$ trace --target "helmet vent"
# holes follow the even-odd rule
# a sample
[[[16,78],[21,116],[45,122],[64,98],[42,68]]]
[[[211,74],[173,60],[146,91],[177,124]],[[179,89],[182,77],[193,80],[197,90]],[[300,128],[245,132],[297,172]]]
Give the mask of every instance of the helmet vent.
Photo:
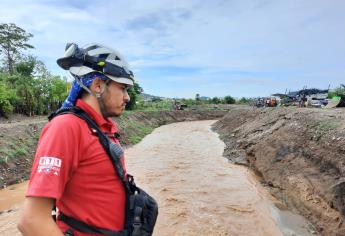
[[[107,54],[99,54],[98,57],[100,59],[105,59],[109,56],[108,52]]]
[[[101,47],[97,45],[92,45],[94,46],[91,46],[85,49],[86,51],[90,51]]]

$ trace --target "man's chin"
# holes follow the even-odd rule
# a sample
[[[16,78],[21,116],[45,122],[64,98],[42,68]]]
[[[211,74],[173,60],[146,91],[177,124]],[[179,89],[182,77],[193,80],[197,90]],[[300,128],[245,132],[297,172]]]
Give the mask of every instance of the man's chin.
[[[112,115],[112,117],[117,117],[121,116],[122,112],[123,114],[124,109],[120,109],[122,110],[114,112],[110,115]]]
[[[110,112],[107,113],[107,117],[117,117],[121,116],[121,114],[125,111],[125,107],[120,107],[122,108],[119,108],[115,110],[115,109]]]
[[[109,116],[113,117],[120,117],[122,112],[120,113],[114,113]]]
[[[122,112],[114,112],[110,113],[107,113],[105,118],[119,117],[120,116]]]

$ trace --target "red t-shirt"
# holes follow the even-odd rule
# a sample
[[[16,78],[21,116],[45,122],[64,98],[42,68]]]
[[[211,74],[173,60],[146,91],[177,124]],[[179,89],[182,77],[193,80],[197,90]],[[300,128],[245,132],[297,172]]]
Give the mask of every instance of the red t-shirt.
[[[56,117],[43,128],[38,144],[32,169],[28,190],[26,196],[33,196],[53,198],[56,199],[57,208],[65,214],[90,225],[111,230],[121,230],[124,228],[125,214],[125,190],[97,136],[93,135],[89,127],[85,121],[71,114],[64,114]],[[110,119],[105,119],[90,106],[81,100],[78,100],[76,104],[90,115],[104,132],[114,134],[118,129]],[[67,230],[67,226],[62,222],[57,222],[62,231]],[[84,233],[75,232],[76,236],[90,235]],[[121,157],[124,168],[125,170],[124,159]],[[112,138],[115,142],[119,144],[118,140]]]

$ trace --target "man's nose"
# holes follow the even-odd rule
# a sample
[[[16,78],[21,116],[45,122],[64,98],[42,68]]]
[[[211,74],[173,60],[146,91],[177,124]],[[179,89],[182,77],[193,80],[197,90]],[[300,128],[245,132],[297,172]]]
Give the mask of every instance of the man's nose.
[[[130,100],[130,97],[127,90],[126,89],[124,96],[124,100],[127,104]]]

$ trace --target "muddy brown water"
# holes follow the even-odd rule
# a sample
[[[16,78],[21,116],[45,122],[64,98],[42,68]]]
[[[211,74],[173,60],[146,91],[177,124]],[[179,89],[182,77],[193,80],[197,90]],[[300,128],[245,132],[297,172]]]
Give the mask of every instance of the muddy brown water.
[[[137,184],[147,190],[159,201],[159,216],[154,234],[155,236],[204,235],[266,235],[310,235],[306,228],[306,222],[301,217],[289,212],[283,213],[273,205],[274,200],[260,184],[252,173],[247,168],[230,164],[222,155],[224,148],[224,144],[210,128],[215,121],[196,121],[190,122],[175,123],[157,128],[153,133],[147,136],[138,144],[126,150],[127,168],[129,173],[135,174]],[[19,213],[18,208],[23,200],[27,182],[0,190],[0,235],[20,235],[15,227]]]

